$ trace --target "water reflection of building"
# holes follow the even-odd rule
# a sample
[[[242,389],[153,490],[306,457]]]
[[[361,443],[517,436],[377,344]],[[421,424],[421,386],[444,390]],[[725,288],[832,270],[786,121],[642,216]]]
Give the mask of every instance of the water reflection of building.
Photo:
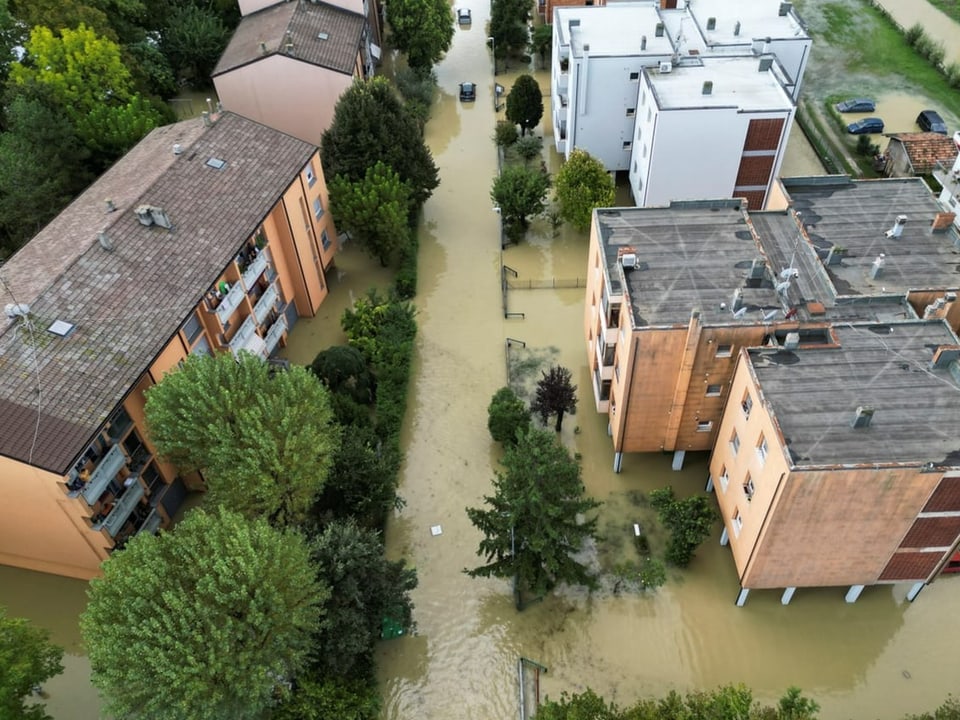
[[[326,208],[327,193],[316,147],[232,113],[155,129],[3,266],[0,292],[7,296],[6,317],[0,330],[0,469],[8,499],[0,513],[0,563],[80,578],[93,577],[101,561],[136,532],[154,532],[168,523],[188,489],[202,487],[199,475],[179,477],[174,467],[159,461],[144,428],[144,392],[189,354],[223,350],[252,352],[266,358],[285,343],[287,332],[298,316],[313,316],[327,294],[325,274],[332,266],[337,234]]]
[[[709,197],[747,197],[752,207],[765,207],[782,162],[812,41],[789,2],[734,3],[713,1],[680,4],[664,0],[602,7],[560,7],[553,11],[554,30],[551,81],[554,139],[557,151],[566,156],[579,147],[600,160],[609,171],[627,171],[634,200],[638,206],[657,206],[671,201]],[[704,159],[709,157],[709,172],[704,171]]]
[[[672,451],[678,469],[687,450],[713,450],[710,485],[719,487],[718,499],[743,588],[783,588],[815,586],[851,585],[851,601],[863,585],[912,580],[912,596],[939,572],[960,540],[960,442],[949,418],[960,415],[960,303],[956,302],[960,276],[954,257],[960,241],[947,214],[920,180],[855,181],[831,177],[780,181],[786,210],[751,213],[737,200],[676,203],[670,207],[596,210],[591,235],[584,329],[597,411],[608,415],[618,471],[625,452]]]

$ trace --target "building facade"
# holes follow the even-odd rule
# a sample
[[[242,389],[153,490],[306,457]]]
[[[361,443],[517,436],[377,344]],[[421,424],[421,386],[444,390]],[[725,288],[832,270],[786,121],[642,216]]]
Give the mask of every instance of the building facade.
[[[942,189],[939,197],[940,201],[947,210],[954,213],[953,223],[960,230],[960,154],[952,164],[941,162],[936,163],[933,172],[934,177],[940,184]],[[955,148],[960,152],[960,131],[956,131],[952,137]]]
[[[139,532],[153,532],[169,523],[188,489],[202,489],[202,477],[178,475],[176,468],[159,461],[144,425],[144,392],[191,353],[248,351],[266,358],[285,343],[288,330],[298,317],[314,315],[324,299],[336,249],[336,230],[327,208],[327,193],[316,147],[237,115],[226,113],[155,129],[0,269],[6,311],[0,329],[0,468],[10,502],[0,512],[0,564],[80,578],[91,578],[111,552]]]

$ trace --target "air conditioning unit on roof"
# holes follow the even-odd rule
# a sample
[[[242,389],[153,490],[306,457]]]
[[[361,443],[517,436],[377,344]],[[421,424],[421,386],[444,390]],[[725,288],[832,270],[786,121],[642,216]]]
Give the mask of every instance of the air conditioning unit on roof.
[[[673,66],[672,61],[660,61],[659,66],[659,73],[668,73],[672,72]]]

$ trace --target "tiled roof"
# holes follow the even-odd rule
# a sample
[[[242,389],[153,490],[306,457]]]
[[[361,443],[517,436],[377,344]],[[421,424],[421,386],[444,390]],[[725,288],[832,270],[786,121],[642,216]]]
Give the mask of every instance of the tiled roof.
[[[90,189],[71,204],[40,235],[42,254],[30,242],[1,269],[3,279],[29,297],[32,334],[22,319],[0,327],[0,454],[63,473],[156,357],[315,152],[314,146],[239,116],[225,112],[210,129],[178,125],[157,129]],[[132,208],[142,204],[164,208],[174,227],[142,226]],[[72,323],[77,329],[65,339],[47,331],[55,319]],[[110,188],[119,210],[105,214],[103,189]],[[193,139],[182,144],[182,154],[174,157],[169,142],[172,138]],[[97,241],[95,233],[103,229],[113,249],[107,252]],[[205,164],[210,157],[227,163],[219,170]],[[31,454],[39,406],[40,423],[35,448]],[[50,228],[59,228],[59,237],[50,237]],[[43,254],[49,264],[38,263]],[[164,167],[158,174],[154,162]]]
[[[243,17],[212,74],[216,76],[271,55],[283,54],[301,61],[349,75],[353,74],[366,23],[362,15],[322,2],[313,3],[303,0],[280,3]]]
[[[916,133],[905,133],[889,134],[890,140],[902,143],[915,174],[928,174],[932,172],[938,160],[943,161],[946,166],[951,166],[958,153],[957,147],[950,137],[935,132],[920,132]]]

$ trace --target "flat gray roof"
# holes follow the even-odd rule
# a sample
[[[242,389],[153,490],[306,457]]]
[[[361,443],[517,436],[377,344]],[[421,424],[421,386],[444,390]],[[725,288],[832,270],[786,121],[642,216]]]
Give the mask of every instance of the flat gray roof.
[[[181,125],[155,130],[130,153],[144,165],[139,177],[135,166],[122,160],[88,191],[76,199],[50,225],[62,232],[57,241],[70,260],[40,268],[42,283],[31,277],[29,289],[31,329],[21,320],[0,327],[0,454],[62,474],[153,361],[316,151],[312,145],[237,115],[225,112],[212,126],[195,135],[178,131]],[[21,276],[37,269],[33,240],[0,269],[4,278],[19,288]],[[142,225],[132,208],[143,203],[165,209],[173,229]],[[118,210],[106,214],[102,189],[127,182]],[[64,338],[47,331],[56,319],[73,324],[76,330]],[[40,236],[50,253],[58,246],[45,230]],[[102,228],[113,250],[103,249],[96,237]],[[171,139],[184,142],[181,154],[172,157]],[[219,170],[207,164],[212,157],[226,162]],[[161,172],[153,172],[152,157],[161,165]],[[199,118],[193,126],[203,128]]]
[[[956,290],[960,285],[958,258],[960,240],[954,227],[940,232],[931,232],[931,225],[936,215],[945,211],[920,178],[900,178],[854,181],[845,176],[825,176],[809,178],[786,178],[781,181],[794,209],[800,214],[805,232],[819,256],[824,257],[834,245],[846,249],[841,263],[825,268],[838,296],[905,294],[913,289]],[[887,237],[887,231],[892,229],[899,214],[908,218],[901,237]],[[871,278],[872,265],[882,253],[884,257],[882,272],[877,278]]]
[[[604,255],[611,292],[619,295],[625,282],[632,309],[633,326],[687,324],[692,309],[699,309],[704,324],[756,324],[764,313],[781,307],[768,271],[754,283],[757,287],[745,287],[753,260],[762,258],[741,201],[731,200],[675,203],[668,208],[621,208],[596,211],[599,239]],[[618,260],[619,250],[632,248],[638,259],[638,269],[623,271]],[[731,311],[734,294],[738,289],[748,312],[736,319]]]
[[[867,464],[891,464],[960,466],[960,436],[956,433],[960,400],[960,371],[955,360],[951,367],[931,368],[931,361],[938,346],[957,346],[960,341],[943,320],[879,324],[850,324],[834,326],[840,348],[802,348],[795,350],[749,349],[752,370],[783,435],[795,467]],[[875,410],[868,428],[851,427],[859,406],[870,406]]]
[[[789,111],[794,107],[794,102],[771,68],[760,72],[760,59],[755,57],[703,57],[698,64],[676,64],[670,73],[647,71],[659,108],[666,110],[700,108],[737,108],[744,111]],[[704,85],[707,81],[711,84],[709,94],[704,94]]]

